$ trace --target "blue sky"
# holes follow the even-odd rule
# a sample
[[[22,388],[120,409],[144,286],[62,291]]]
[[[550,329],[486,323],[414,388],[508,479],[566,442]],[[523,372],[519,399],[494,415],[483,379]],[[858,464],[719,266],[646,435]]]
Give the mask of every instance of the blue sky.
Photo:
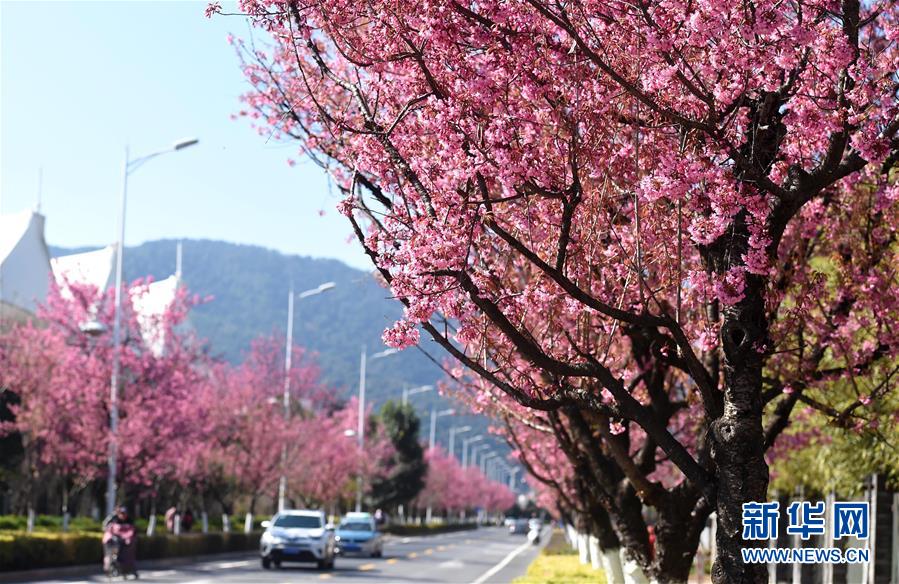
[[[340,259],[356,267],[370,267],[357,244],[348,242],[350,226],[333,208],[338,199],[322,170],[306,160],[291,169],[285,160],[298,157],[295,145],[264,140],[246,122],[229,119],[239,108],[238,96],[247,89],[233,49],[225,40],[229,31],[246,38],[249,30],[243,17],[204,18],[205,2],[12,2],[0,0],[0,212],[7,213],[33,207],[37,198],[39,168],[43,168],[42,211],[47,217],[47,242],[63,246],[104,245],[115,239],[124,145],[129,144],[133,155],[154,151],[184,137],[199,137],[200,145],[153,160],[130,177],[126,245],[162,238],[207,238],[259,245],[288,253]]]

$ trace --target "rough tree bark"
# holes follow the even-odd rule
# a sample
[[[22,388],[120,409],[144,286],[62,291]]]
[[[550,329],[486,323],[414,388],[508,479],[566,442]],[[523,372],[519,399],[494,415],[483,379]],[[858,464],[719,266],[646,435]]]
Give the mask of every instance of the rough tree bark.
[[[758,276],[748,276],[743,300],[722,310],[721,340],[723,349],[724,407],[722,416],[711,424],[711,457],[717,469],[718,484],[716,507],[718,526],[716,537],[717,554],[712,571],[712,580],[717,584],[762,584],[768,581],[767,569],[765,565],[744,563],[740,550],[748,544],[742,538],[742,504],[767,499],[768,467],[764,457],[764,439],[762,421],[763,406],[761,397],[763,356],[768,330],[764,307],[764,282]],[[733,238],[726,247],[727,252],[718,256],[720,267],[739,254],[744,242]]]

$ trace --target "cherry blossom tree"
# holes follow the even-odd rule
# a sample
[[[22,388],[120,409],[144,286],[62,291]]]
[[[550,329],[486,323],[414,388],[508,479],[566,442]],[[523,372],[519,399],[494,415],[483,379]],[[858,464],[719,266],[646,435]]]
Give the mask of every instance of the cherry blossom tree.
[[[243,44],[246,75],[253,86],[244,111],[263,134],[292,138],[330,173],[345,196],[340,206],[382,278],[406,308],[405,317],[383,335],[395,347],[415,345],[422,331],[471,371],[515,401],[557,420],[587,463],[623,546],[648,575],[665,582],[685,580],[700,526],[713,509],[718,516],[715,582],[764,582],[766,569],[741,562],[741,504],[766,498],[769,472],[763,454],[785,428],[798,401],[828,412],[827,385],[835,379],[871,379],[873,401],[892,387],[880,363],[897,348],[896,235],[899,194],[894,168],[899,156],[896,63],[899,59],[899,5],[855,0],[606,2],[523,0],[492,2],[359,3],[342,0],[244,0],[240,5],[273,40],[269,53]],[[649,555],[644,519],[626,511],[644,504],[657,509],[660,524],[655,556]],[[682,479],[672,487],[653,479],[656,459],[675,466]],[[698,423],[696,435],[686,436],[671,425],[685,408]],[[857,415],[865,404],[836,415]]]
[[[329,400],[329,394],[318,382],[318,368],[307,362],[302,349],[294,346],[293,365],[290,371],[290,394],[291,416],[285,417],[282,397],[285,380],[283,358],[284,348],[274,337],[255,339],[243,362],[236,366],[221,364],[215,369],[209,392],[204,400],[209,406],[214,428],[212,435],[218,447],[205,463],[222,468],[225,475],[233,478],[240,492],[249,495],[249,514],[255,514],[258,500],[263,495],[274,496],[281,472],[296,465],[303,442],[309,439],[304,422]]]
[[[368,487],[388,470],[388,461],[394,449],[388,438],[371,420],[371,407],[367,411],[366,418],[368,422],[364,447],[360,451],[356,437],[346,435],[346,430],[358,428],[358,402],[353,397],[345,406],[333,411],[324,411],[308,421],[303,429],[304,438],[297,452],[296,463],[290,471],[298,498],[307,505],[335,505],[352,497],[355,492],[357,481],[362,480],[364,486]]]
[[[482,508],[491,513],[503,511],[514,505],[515,496],[507,486],[489,479],[477,467],[462,468],[457,459],[438,446],[426,451],[425,456],[428,466],[424,487],[415,499],[414,504],[421,508],[444,509],[448,514],[452,512]]]
[[[19,403],[11,408],[15,418],[2,431],[20,433],[34,463],[43,467],[45,476],[58,475],[67,483],[77,490],[104,476],[110,437],[108,412],[112,355],[111,339],[104,336],[93,338],[81,330],[89,321],[111,330],[113,315],[112,290],[100,291],[90,286],[70,284],[63,290],[54,285],[37,315],[41,326],[28,323],[12,328],[0,341],[2,384],[18,396]],[[208,362],[202,345],[188,333],[178,329],[197,300],[181,289],[169,308],[151,322],[139,323],[132,303],[147,292],[147,282],[139,281],[128,287],[123,306],[124,339],[120,356],[124,382],[119,390],[120,423],[117,434],[119,474],[127,491],[140,496],[162,481],[177,479],[180,463],[198,441],[204,415],[192,404],[192,391],[202,382],[204,365]],[[147,327],[152,327],[160,351],[148,345],[144,338]]]

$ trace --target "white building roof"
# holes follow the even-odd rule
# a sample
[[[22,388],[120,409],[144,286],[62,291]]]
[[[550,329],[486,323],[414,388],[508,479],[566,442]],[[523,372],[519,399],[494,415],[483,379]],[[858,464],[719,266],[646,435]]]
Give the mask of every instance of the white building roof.
[[[118,245],[112,245],[92,251],[51,258],[44,237],[45,217],[29,210],[20,213],[0,215],[0,325],[5,320],[20,320],[34,314],[38,305],[46,300],[49,290],[51,274],[65,295],[69,284],[91,285],[101,292],[113,286]],[[153,353],[158,356],[162,353],[165,341],[160,319],[175,299],[180,281],[180,274],[176,274],[132,292],[132,301],[140,325],[142,338]]]
[[[113,285],[117,246],[111,245],[97,250],[52,258],[50,261],[56,283],[65,292],[69,283],[90,285],[103,292]]]
[[[164,329],[162,325],[162,318],[175,299],[180,281],[175,274],[165,279],[153,282],[141,292],[132,293],[132,301],[140,328],[142,337],[146,345],[154,355],[160,356],[164,350],[165,342]]]
[[[44,301],[49,290],[50,266],[50,259],[44,236],[45,219],[42,214],[27,210],[19,213],[0,215],[0,304],[13,308],[9,312],[33,314],[38,304]],[[0,321],[5,316],[0,311]]]
[[[131,299],[141,331],[142,338],[153,354],[160,357],[164,349],[165,341],[162,319],[166,311],[175,299],[180,281],[179,275],[172,275],[165,279],[153,282],[146,286],[131,290]],[[87,284],[103,291],[114,285],[115,267],[117,259],[117,245],[112,245],[93,251],[57,257],[51,260],[56,281],[64,293],[68,284]]]

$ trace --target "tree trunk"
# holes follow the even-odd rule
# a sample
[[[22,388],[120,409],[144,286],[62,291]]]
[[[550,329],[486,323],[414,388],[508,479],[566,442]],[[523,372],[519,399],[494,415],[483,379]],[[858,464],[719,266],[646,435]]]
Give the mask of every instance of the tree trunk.
[[[593,505],[590,510],[591,534],[597,539],[601,554],[601,566],[604,571],[607,584],[623,584],[624,580],[623,569],[620,558],[620,542],[613,528],[607,512],[599,505]]]
[[[654,527],[656,537],[653,562],[655,580],[661,583],[678,583],[687,581],[699,543],[700,535],[711,510],[708,504],[691,485],[684,483],[664,495],[657,508],[658,515]]]
[[[744,300],[724,309],[721,339],[724,355],[724,406],[722,416],[711,425],[712,441],[711,455],[717,469],[718,485],[717,506],[718,527],[716,536],[717,554],[712,571],[712,580],[717,584],[762,584],[768,581],[767,567],[760,564],[747,564],[742,561],[741,548],[758,544],[742,540],[742,504],[754,501],[765,502],[768,482],[768,468],[764,459],[762,418],[761,385],[763,354],[767,340],[767,326],[764,309],[764,284],[759,277],[747,275]]]

